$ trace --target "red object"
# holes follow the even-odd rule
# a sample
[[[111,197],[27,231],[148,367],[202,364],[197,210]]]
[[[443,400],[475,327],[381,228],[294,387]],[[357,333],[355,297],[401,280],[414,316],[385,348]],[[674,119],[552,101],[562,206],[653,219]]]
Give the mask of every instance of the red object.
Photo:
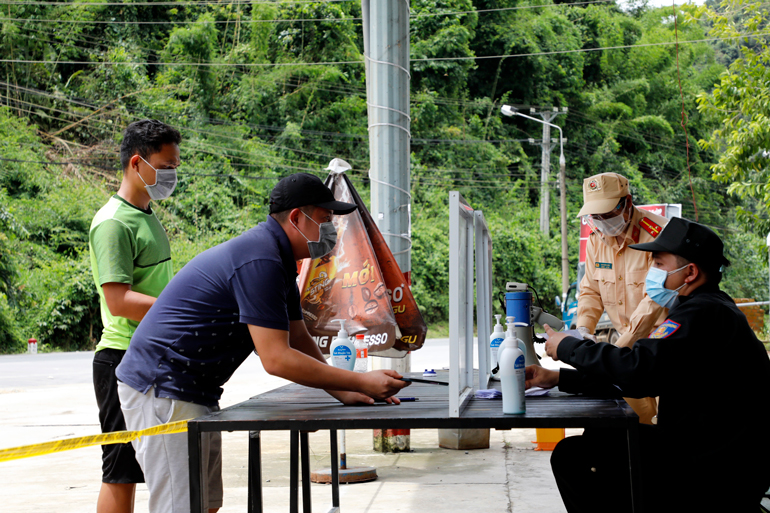
[[[35,344],[37,343],[37,339],[31,338],[29,340],[28,338],[28,343],[31,344]]]

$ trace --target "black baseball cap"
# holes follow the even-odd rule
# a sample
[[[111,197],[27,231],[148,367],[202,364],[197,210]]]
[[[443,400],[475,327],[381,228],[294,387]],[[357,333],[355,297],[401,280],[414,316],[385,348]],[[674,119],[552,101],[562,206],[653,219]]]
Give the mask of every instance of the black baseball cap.
[[[682,257],[691,262],[701,265],[707,270],[715,270],[722,266],[729,266],[730,262],[723,254],[723,243],[718,235],[711,229],[701,224],[679,217],[674,217],[667,224],[655,240],[651,242],[631,245],[629,247],[640,251],[659,252],[668,252]]]
[[[307,173],[298,173],[282,178],[274,187],[270,196],[270,213],[276,213],[304,206],[312,205],[330,210],[336,215],[343,215],[351,213],[357,208],[356,204],[343,202],[335,200],[333,193],[317,176]]]

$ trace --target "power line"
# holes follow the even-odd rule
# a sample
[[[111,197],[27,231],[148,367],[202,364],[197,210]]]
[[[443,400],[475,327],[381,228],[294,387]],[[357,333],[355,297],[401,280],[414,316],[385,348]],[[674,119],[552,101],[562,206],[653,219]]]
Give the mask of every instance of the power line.
[[[82,61],[35,59],[0,59],[0,63],[28,64],[105,65],[141,66],[175,66],[253,68],[276,67],[293,67],[339,65],[359,65],[364,64],[364,60],[346,61],[301,62],[285,63],[236,63],[214,62],[173,62],[123,61],[119,62],[105,61]],[[577,49],[498,55],[455,57],[442,57],[410,59],[410,62],[431,62],[502,59],[570,54],[614,50],[633,49],[676,45],[676,41],[664,42]],[[679,41],[680,45],[732,40],[746,38],[756,38],[770,35],[769,31],[735,36],[707,38]]]
[[[162,0],[145,2],[133,2],[129,3],[121,2],[74,2],[48,1],[7,0],[0,2],[0,5],[31,6],[89,7],[120,6],[118,7],[151,6],[186,6],[190,5],[197,6],[221,6],[224,4],[219,0],[166,1]],[[282,0],[281,4],[329,3],[345,3],[355,1],[353,0]],[[227,4],[223,5],[250,6],[255,4],[276,5],[271,1],[237,0],[228,0]]]

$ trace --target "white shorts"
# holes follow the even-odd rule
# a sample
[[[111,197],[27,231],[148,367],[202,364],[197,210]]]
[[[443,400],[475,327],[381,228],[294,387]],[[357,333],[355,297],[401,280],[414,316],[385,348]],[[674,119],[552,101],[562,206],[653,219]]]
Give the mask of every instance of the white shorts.
[[[150,493],[149,504],[149,513],[190,513],[190,501],[188,449],[187,432],[174,434],[142,437],[132,442],[138,462],[144,472],[146,484]],[[218,406],[210,407],[173,399],[155,397],[154,388],[143,394],[118,380],[118,395],[128,431],[140,430],[166,423],[195,418],[219,410]],[[222,474],[221,432],[201,433],[202,445],[201,464],[208,477],[208,486],[204,486],[204,509],[221,508],[223,495]]]

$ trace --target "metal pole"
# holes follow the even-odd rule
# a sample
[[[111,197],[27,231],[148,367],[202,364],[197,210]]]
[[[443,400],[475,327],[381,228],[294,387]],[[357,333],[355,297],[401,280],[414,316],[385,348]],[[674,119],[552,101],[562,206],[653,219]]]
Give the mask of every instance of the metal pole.
[[[544,130],[544,138],[541,143],[543,148],[543,170],[547,169],[546,164],[550,162],[550,149],[551,141],[545,139],[546,133],[550,137],[550,127],[556,128],[559,132],[560,154],[560,200],[561,222],[562,254],[562,300],[565,301],[569,286],[569,276],[566,207],[566,163],[563,146],[565,141],[562,130],[558,125],[549,122],[559,114],[566,114],[567,109],[562,107],[562,112],[558,112],[555,108],[552,112],[541,112],[542,120],[524,114],[509,105],[503,105],[500,112],[508,117],[519,116],[544,124],[549,127],[548,133]],[[547,185],[545,181],[541,193],[541,222],[540,226],[544,234],[548,235],[547,210],[544,217],[543,204],[543,197],[548,197]],[[770,235],[768,235],[768,245],[770,245]],[[543,219],[547,220],[544,226]],[[546,157],[546,147],[548,152]]]
[[[541,146],[541,186],[540,209],[540,228],[542,233],[547,236],[549,235],[549,227],[550,197],[548,186],[548,179],[550,167],[550,155],[551,151],[550,130],[550,125],[543,122],[543,136]]]
[[[365,66],[367,92],[371,193],[371,213],[405,277],[405,285],[408,284],[408,274],[411,270],[411,243],[410,140],[411,136],[410,99],[410,41],[409,24],[410,8],[408,0],[362,0]],[[372,370],[380,368],[391,369],[403,374],[411,371],[410,354],[391,349],[390,354],[381,354],[390,358],[372,356]],[[388,430],[381,430],[383,439],[395,440],[399,436]]]
[[[409,4],[404,0],[364,0],[365,43],[366,73],[369,133],[371,194],[371,211],[379,229],[383,234],[402,271],[407,273],[411,270],[410,249],[411,245],[410,236],[410,131],[409,100],[410,96],[409,49]]]
[[[768,248],[768,255],[769,273],[768,277],[769,279],[768,283],[769,287],[769,293],[770,291],[770,233],[768,233],[766,241],[766,244]],[[770,300],[770,296],[769,294],[769,298]]]
[[[566,298],[569,287],[569,267],[568,252],[567,229],[566,183],[566,161],[562,153],[560,157],[560,203],[561,225],[562,273],[562,303],[566,303]]]

